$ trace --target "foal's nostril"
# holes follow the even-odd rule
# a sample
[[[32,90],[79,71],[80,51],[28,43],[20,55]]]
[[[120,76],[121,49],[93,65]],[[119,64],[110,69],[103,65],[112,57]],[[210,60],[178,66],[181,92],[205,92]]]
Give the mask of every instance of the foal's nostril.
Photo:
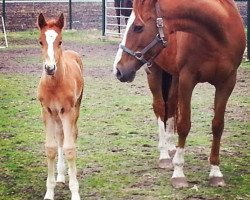
[[[121,79],[123,76],[121,72],[118,68],[116,68],[117,72],[116,73],[116,77],[119,79]]]

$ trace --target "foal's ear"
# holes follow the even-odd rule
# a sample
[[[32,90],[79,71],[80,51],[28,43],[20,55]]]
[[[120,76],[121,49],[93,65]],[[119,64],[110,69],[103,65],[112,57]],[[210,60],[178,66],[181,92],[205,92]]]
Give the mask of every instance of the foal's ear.
[[[62,13],[56,23],[56,26],[60,28],[61,30],[64,26],[64,17],[63,13]]]
[[[45,26],[47,25],[46,21],[42,13],[40,13],[38,17],[38,22],[37,22],[40,29],[41,29]]]

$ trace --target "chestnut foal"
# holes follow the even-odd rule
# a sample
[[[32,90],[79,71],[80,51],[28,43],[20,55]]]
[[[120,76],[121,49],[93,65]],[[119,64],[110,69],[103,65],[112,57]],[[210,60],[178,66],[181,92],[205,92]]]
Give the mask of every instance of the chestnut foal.
[[[79,114],[80,105],[82,97],[84,82],[82,74],[83,74],[83,65],[79,54],[73,51],[64,51],[61,49],[62,37],[61,33],[64,26],[64,17],[62,13],[58,20],[53,19],[48,21],[47,22],[42,14],[40,14],[38,18],[38,25],[40,32],[40,42],[42,49],[43,58],[44,62],[43,67],[43,71],[38,88],[38,98],[42,107],[42,116],[45,126],[46,138],[45,145],[45,149],[47,157],[48,166],[47,191],[44,199],[54,200],[54,189],[57,182],[65,182],[65,174],[64,153],[68,162],[69,186],[72,195],[70,200],[80,200],[79,191],[79,185],[77,180],[76,161],[76,142],[78,130],[77,127],[77,121]],[[55,159],[57,152],[58,149],[58,158],[57,169],[58,173],[56,181],[54,176],[55,172]]]

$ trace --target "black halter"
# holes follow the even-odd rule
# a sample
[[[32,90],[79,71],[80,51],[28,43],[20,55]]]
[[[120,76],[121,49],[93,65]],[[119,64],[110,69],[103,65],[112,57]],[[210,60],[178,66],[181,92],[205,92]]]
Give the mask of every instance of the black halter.
[[[160,8],[158,2],[156,4],[156,16],[157,14],[156,24],[158,29],[158,33],[154,39],[143,49],[140,51],[135,52],[128,48],[124,45],[119,44],[121,45],[119,47],[125,52],[132,56],[142,63],[143,65],[146,64],[145,69],[147,73],[150,73],[149,67],[151,67],[153,59],[155,58],[155,56],[150,58],[151,59],[147,60],[145,58],[145,54],[152,48],[158,44],[160,44],[165,48],[167,44],[167,42],[164,35],[163,28],[164,27],[162,15],[160,13]]]

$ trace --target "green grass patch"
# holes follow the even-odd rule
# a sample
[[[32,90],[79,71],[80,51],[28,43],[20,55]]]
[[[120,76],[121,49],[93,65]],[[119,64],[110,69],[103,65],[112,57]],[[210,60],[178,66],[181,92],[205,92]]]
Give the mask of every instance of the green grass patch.
[[[225,129],[221,145],[221,168],[228,186],[221,188],[212,188],[208,186],[209,165],[207,160],[209,155],[212,137],[211,132],[211,123],[213,116],[213,104],[214,88],[206,84],[199,85],[194,89],[192,105],[192,128],[188,138],[185,159],[185,173],[192,186],[188,189],[178,190],[172,188],[169,181],[173,172],[157,169],[157,161],[159,154],[157,148],[158,141],[157,124],[151,105],[152,97],[148,88],[145,73],[140,69],[134,82],[130,84],[119,83],[113,76],[111,72],[113,59],[115,52],[102,59],[97,59],[99,54],[89,54],[84,58],[86,71],[84,96],[82,104],[80,117],[78,122],[80,131],[77,143],[78,153],[77,166],[81,197],[85,199],[103,199],[118,200],[123,199],[154,200],[165,199],[169,200],[198,199],[216,199],[221,200],[250,199],[249,138],[249,102],[250,63],[243,63],[239,70],[238,83],[229,101],[225,122]],[[40,73],[0,73],[0,200],[42,199],[45,193],[46,178],[47,170],[43,144],[44,140],[43,124],[40,118],[40,105],[36,98],[36,89],[40,78]],[[105,48],[115,43],[117,39],[104,41],[98,31],[86,31],[82,32],[68,31],[64,34],[65,41],[70,44],[92,45],[91,48]],[[3,52],[17,53],[30,45],[39,48],[35,41],[39,32],[34,31],[11,33],[10,41],[20,41],[12,48],[7,48]],[[23,55],[14,60],[22,65],[35,65],[40,62],[39,55],[35,54],[31,56]],[[67,182],[65,185],[56,187],[55,199],[70,199],[70,194]]]

